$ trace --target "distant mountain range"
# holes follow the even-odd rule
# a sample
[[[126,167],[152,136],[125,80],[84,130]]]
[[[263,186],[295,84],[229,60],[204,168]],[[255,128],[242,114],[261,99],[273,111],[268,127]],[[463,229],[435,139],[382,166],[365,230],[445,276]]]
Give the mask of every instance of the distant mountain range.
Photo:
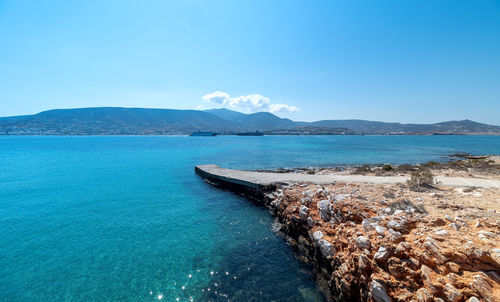
[[[267,134],[464,134],[483,133],[500,134],[500,126],[483,124],[468,120],[443,122],[434,124],[406,124],[359,120],[325,120],[313,122],[298,122],[283,118],[267,112],[261,112],[250,114],[246,114],[226,109],[213,109],[204,111],[194,110],[152,109],[138,108],[98,107],[96,108],[62,109],[46,111],[33,115],[6,117],[0,118],[0,135],[120,135],[189,134],[196,131],[211,131],[226,134],[249,131],[261,131]]]

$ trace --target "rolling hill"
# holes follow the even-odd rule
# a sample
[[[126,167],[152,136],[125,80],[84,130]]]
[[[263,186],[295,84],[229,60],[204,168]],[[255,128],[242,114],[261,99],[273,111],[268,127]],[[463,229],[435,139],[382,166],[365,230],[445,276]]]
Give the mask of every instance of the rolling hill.
[[[488,125],[468,120],[443,122],[432,124],[407,124],[360,120],[325,120],[313,122],[297,122],[266,112],[246,114],[226,109],[213,109],[204,111],[192,110],[157,109],[137,108],[103,107],[93,108],[61,109],[51,110],[32,115],[6,117],[0,118],[0,134],[7,135],[122,135],[130,134],[139,135],[164,134],[187,134],[197,131],[210,131],[222,133],[231,133],[245,131],[263,131],[270,134],[292,134],[303,133],[307,134],[330,133],[383,134],[455,134],[488,133],[500,134],[500,126]]]
[[[281,118],[271,113],[267,112],[261,112],[249,114],[246,114],[226,109],[212,109],[206,111],[239,126],[248,131],[254,131],[258,130],[262,131],[280,129],[288,129],[296,127],[301,126],[301,123],[295,122],[289,119]]]

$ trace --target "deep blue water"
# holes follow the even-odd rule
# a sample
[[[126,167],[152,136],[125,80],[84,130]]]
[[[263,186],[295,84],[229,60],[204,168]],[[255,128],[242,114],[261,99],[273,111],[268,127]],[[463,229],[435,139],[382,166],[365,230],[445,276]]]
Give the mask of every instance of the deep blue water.
[[[358,163],[412,163],[443,159],[447,154],[462,151],[480,154],[500,153],[500,136],[332,136],[300,137],[294,136],[234,137],[215,137],[0,137],[0,301],[148,301],[162,297],[164,301],[211,300],[256,301],[320,301],[310,269],[295,259],[290,247],[271,230],[272,218],[265,209],[237,196],[209,187],[194,174],[193,165],[211,163],[230,168],[256,169]]]

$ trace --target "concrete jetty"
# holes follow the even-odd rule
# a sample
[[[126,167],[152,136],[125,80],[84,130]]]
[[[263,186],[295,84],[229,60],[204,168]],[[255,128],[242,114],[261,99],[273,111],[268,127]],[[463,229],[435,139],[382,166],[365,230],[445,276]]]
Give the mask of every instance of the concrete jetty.
[[[195,172],[203,178],[216,183],[226,186],[231,186],[241,190],[260,191],[274,188],[277,184],[302,183],[309,183],[321,185],[331,184],[336,182],[353,183],[392,184],[406,182],[409,177],[401,176],[376,176],[354,175],[324,174],[326,175],[287,173],[262,172],[228,169],[222,168],[216,165],[211,164],[209,165],[201,165],[195,166]],[[500,188],[500,181],[491,179],[473,178],[451,177],[437,176],[435,179],[439,185],[463,187],[496,188]]]

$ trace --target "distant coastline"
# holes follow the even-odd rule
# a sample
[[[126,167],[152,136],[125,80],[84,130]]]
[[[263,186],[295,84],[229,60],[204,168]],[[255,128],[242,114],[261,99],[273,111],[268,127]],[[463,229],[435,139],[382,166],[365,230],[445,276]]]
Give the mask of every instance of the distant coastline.
[[[101,107],[95,108],[61,109],[46,111],[33,115],[6,117],[0,118],[0,135],[187,135],[198,132],[217,133],[217,135],[237,135],[243,133],[261,133],[265,135],[500,135],[500,126],[484,124],[468,120],[442,122],[431,124],[410,124],[350,119],[352,120],[324,120],[312,122],[301,122],[279,117],[268,112],[261,112],[249,114],[223,109],[214,109],[205,111],[195,110],[154,109],[140,108]]]

